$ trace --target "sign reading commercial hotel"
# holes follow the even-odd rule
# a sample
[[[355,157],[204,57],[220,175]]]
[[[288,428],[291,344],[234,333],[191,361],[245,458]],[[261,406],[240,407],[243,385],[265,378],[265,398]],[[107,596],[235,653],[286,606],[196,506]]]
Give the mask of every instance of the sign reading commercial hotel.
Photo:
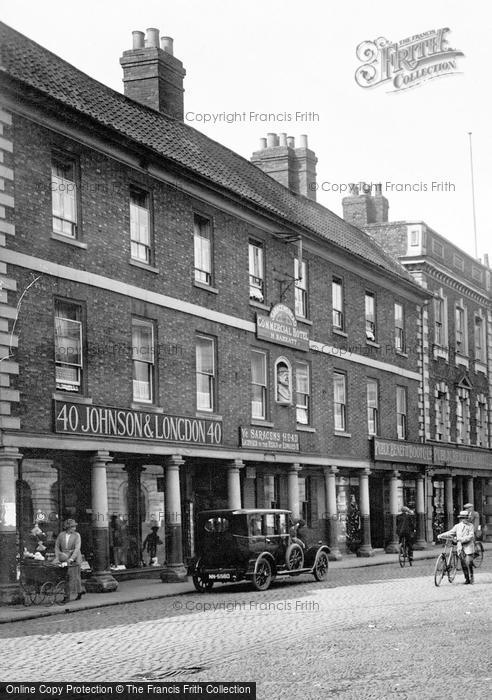
[[[222,421],[169,415],[140,411],[55,401],[55,431],[59,433],[135,439],[210,445],[218,445],[222,443]]]
[[[271,342],[304,351],[309,351],[309,337],[307,332],[297,327],[297,322],[293,313],[288,307],[283,304],[277,304],[272,309],[269,316],[257,314],[256,325],[256,334],[258,339],[267,340]]]
[[[244,448],[273,450],[278,451],[290,451],[299,452],[299,437],[297,433],[292,433],[288,432],[249,427],[240,427],[240,446]]]

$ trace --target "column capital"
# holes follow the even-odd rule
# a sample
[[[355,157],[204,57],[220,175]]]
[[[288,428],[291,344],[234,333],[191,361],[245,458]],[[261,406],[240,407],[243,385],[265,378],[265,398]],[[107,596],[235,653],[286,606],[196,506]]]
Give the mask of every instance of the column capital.
[[[361,471],[360,476],[365,476],[369,477],[371,474],[372,473],[370,468],[367,467],[362,470]]]
[[[91,455],[91,462],[92,466],[105,466],[109,463],[113,461],[112,455],[110,455],[109,451],[102,450],[95,452]]]
[[[185,464],[185,460],[180,456],[182,455],[171,455],[165,458],[165,467],[168,468],[174,468],[179,469],[179,467]]]
[[[289,465],[288,470],[288,471],[292,473],[292,472],[296,473],[301,471],[303,467],[302,466],[300,463],[293,463]]]
[[[327,466],[323,467],[324,476],[326,477],[330,476],[334,476],[339,473],[339,469],[337,466],[331,465],[333,466]]]
[[[391,474],[391,478],[393,479],[397,479],[400,477],[400,473],[398,469],[393,469]]]
[[[245,465],[242,459],[235,459],[227,461],[226,466],[229,469],[242,469]]]
[[[23,456],[16,447],[0,447],[0,466],[5,465],[12,464],[12,462],[18,461],[22,459]]]

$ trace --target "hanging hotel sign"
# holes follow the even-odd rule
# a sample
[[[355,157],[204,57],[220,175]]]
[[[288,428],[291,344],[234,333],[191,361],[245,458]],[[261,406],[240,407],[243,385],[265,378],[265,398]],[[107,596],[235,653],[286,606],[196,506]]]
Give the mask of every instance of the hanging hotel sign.
[[[244,448],[295,452],[299,452],[299,435],[295,433],[251,427],[240,427],[240,446]]]
[[[413,443],[385,440],[375,438],[373,442],[374,456],[374,461],[386,461],[407,463],[420,464],[431,464],[433,459],[433,452],[431,446],[417,443]]]
[[[218,445],[222,444],[222,421],[200,418],[174,416],[158,413],[73,403],[55,400],[55,432],[59,433],[124,438],[193,444]]]
[[[293,313],[288,307],[283,304],[277,304],[271,310],[269,316],[257,314],[256,323],[256,334],[257,338],[304,351],[309,351],[309,337],[306,331],[298,328],[296,319]]]

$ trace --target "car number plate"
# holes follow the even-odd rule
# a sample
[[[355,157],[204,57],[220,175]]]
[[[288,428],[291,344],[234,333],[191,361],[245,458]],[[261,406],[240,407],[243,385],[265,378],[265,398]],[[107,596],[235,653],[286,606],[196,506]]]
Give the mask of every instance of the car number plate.
[[[230,580],[231,576],[229,573],[216,573],[214,574],[209,574],[208,577],[211,580]]]

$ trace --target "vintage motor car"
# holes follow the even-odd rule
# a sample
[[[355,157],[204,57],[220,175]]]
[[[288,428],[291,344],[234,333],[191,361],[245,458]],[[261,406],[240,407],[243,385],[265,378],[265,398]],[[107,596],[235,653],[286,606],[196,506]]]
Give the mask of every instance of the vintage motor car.
[[[196,546],[197,557],[191,562],[188,571],[198,592],[210,591],[216,582],[226,583],[247,580],[251,581],[255,590],[266,591],[277,576],[295,576],[305,573],[312,573],[317,581],[323,581],[328,573],[328,559],[329,547],[320,543],[308,548],[299,540],[291,535],[292,516],[290,511],[278,509],[234,509],[202,511],[197,515]]]

